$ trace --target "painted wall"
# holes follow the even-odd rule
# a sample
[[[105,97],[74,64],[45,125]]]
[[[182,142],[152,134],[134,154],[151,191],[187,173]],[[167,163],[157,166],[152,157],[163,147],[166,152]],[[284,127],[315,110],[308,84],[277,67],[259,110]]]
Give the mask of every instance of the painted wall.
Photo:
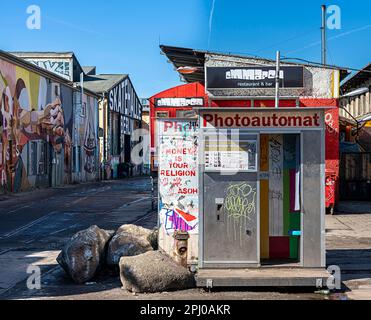
[[[71,57],[70,59],[64,58],[27,58],[24,60],[26,60],[41,68],[45,69],[51,72],[55,73],[64,78],[68,80],[73,81],[73,60]]]
[[[98,153],[97,142],[97,99],[93,97],[84,98],[87,103],[84,117],[79,118],[76,114],[76,104],[74,93],[74,89],[65,84],[55,82],[38,74],[16,65],[0,59],[0,190],[10,192],[20,192],[36,187],[60,186],[76,181],[88,181],[96,178]],[[78,177],[74,176],[74,151],[76,146],[81,146],[82,175]]]
[[[65,128],[65,115],[64,110],[68,111],[73,105],[66,101],[66,105],[63,104],[64,98],[61,92],[61,85],[37,74],[0,59],[0,93],[1,97],[0,104],[0,151],[1,155],[0,168],[0,183],[3,189],[14,192],[24,191],[33,187],[45,186],[53,181],[57,184],[63,183],[63,161],[65,145],[71,138]],[[55,179],[48,179],[48,175]]]
[[[158,180],[159,202],[159,220],[160,224],[159,235],[159,246],[169,254],[173,255],[175,251],[174,240],[173,236],[176,231],[187,231],[190,235],[188,242],[188,262],[197,261],[198,253],[199,201],[198,170],[198,121],[174,121],[158,120],[156,124],[160,132],[158,138],[160,158]]]
[[[204,99],[205,106],[209,105],[207,96],[205,92],[205,87],[200,83],[191,83],[174,87],[161,92],[153,96],[149,99],[150,103],[150,130],[151,138],[150,136],[151,150],[151,171],[157,171],[157,159],[155,159],[155,150],[157,141],[156,138],[156,134],[157,130],[156,125],[156,119],[160,118],[160,114],[164,115],[169,118],[177,118],[177,111],[188,111],[192,110],[192,107],[158,107],[154,104],[156,99],[165,98],[182,98],[203,97]]]
[[[262,259],[293,259],[298,260],[300,255],[299,251],[300,243],[301,222],[300,207],[300,135],[284,135],[260,135],[260,142],[261,143],[260,150],[261,154],[260,159],[260,171],[268,173],[267,179],[261,179],[260,184],[260,247]]]
[[[99,154],[98,131],[98,99],[85,93],[81,94],[81,91],[76,91],[74,95],[73,131],[73,182],[83,182],[94,181],[99,178]]]

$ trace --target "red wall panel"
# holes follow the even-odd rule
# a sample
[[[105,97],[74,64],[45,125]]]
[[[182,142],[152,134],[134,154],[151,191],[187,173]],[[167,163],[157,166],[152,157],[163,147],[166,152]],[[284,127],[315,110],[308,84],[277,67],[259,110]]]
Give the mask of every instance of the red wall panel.
[[[334,173],[336,182],[336,199],[337,201],[339,173],[339,118],[338,99],[326,99],[304,98],[299,100],[299,107],[334,107],[326,111],[326,171],[330,171]],[[191,83],[168,89],[155,95],[150,98],[151,136],[151,148],[155,147],[154,137],[156,113],[158,111],[165,111],[169,113],[169,117],[174,118],[177,110],[192,110],[192,108],[166,107],[155,107],[155,99],[160,98],[168,98],[183,97],[187,98],[192,97],[204,97],[205,106],[209,106],[209,99],[205,91],[205,87],[200,83]],[[210,106],[215,107],[251,107],[251,100],[215,100],[210,102]],[[254,100],[254,107],[274,107],[275,103],[274,98],[270,100]],[[296,99],[290,100],[280,100],[280,107],[296,107]]]

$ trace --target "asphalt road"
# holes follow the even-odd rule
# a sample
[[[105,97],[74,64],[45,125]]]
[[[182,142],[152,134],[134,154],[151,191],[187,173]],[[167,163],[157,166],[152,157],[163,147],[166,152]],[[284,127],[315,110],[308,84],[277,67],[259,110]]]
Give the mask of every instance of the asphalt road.
[[[31,264],[36,264],[43,267],[43,273],[51,272],[56,268],[55,257],[68,239],[75,233],[92,225],[96,225],[107,230],[115,230],[123,224],[132,223],[152,228],[156,225],[156,218],[155,213],[151,212],[151,186],[149,178],[137,178],[119,181],[101,182],[35,191],[11,196],[0,196],[0,299],[10,292],[13,287],[28,278],[27,267]]]
[[[119,277],[104,271],[90,283],[78,285],[72,282],[56,262],[56,258],[66,241],[76,232],[95,224],[104,229],[113,230],[126,223],[132,223],[153,229],[157,220],[157,212],[151,211],[151,187],[149,179],[141,178],[119,181],[102,182],[37,191],[10,196],[0,196],[0,299],[104,300],[135,300],[150,299],[204,300],[235,299],[240,300],[261,299],[265,300],[298,299],[371,299],[371,275],[370,271],[371,247],[371,203],[364,203],[361,214],[349,214],[354,206],[352,203],[345,213],[326,217],[327,265],[340,265],[342,272],[343,290],[329,296],[292,288],[288,290],[242,288],[238,290],[234,288],[206,292],[202,289],[193,289],[168,293],[134,295],[121,289]],[[30,290],[27,286],[27,268],[31,265],[38,265],[41,270],[42,286],[40,290]]]

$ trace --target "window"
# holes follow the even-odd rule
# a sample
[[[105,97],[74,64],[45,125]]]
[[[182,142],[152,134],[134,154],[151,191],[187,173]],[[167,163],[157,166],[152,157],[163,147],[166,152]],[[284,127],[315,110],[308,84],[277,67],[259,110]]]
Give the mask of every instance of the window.
[[[56,85],[55,84],[54,91],[55,96],[59,96],[59,87],[60,86]]]
[[[73,149],[73,163],[72,172],[75,173],[79,173],[81,170],[81,146],[75,146]]]
[[[195,111],[193,110],[177,110],[176,113],[176,117],[179,118],[197,118],[197,115]]]
[[[41,141],[39,145],[39,150],[40,150],[39,154],[38,169],[38,174],[42,175],[46,175],[47,173],[47,162],[48,156],[47,158],[48,145],[45,141]]]
[[[87,104],[86,102],[82,102],[81,111],[81,117],[85,117],[86,115],[86,110]]]
[[[30,176],[37,175],[38,160],[37,155],[37,143],[36,141],[32,141],[29,146],[29,150],[28,165],[29,163],[28,171],[28,175]]]
[[[169,112],[167,111],[157,111],[156,113],[156,117],[159,118],[168,118],[169,116]]]
[[[111,129],[112,153],[110,154],[115,155],[119,155],[121,152],[120,137],[121,139],[121,130],[120,119],[119,114],[115,113],[112,113],[112,124]]]

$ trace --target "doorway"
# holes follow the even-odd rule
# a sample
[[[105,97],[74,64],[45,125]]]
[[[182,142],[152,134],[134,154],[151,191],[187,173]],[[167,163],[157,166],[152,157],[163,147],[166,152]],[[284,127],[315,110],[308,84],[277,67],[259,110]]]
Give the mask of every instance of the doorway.
[[[203,210],[202,234],[203,240],[201,240],[203,253],[202,263],[203,267],[218,268],[234,268],[255,267],[259,266],[259,192],[258,169],[259,135],[251,132],[240,130],[215,130],[217,131],[204,132],[201,144],[202,153],[204,158],[202,180],[201,184],[203,191],[203,202],[201,206]]]
[[[260,178],[260,260],[262,265],[296,264],[300,262],[301,224],[301,156],[300,134],[288,134],[260,134],[260,170],[259,174]]]

